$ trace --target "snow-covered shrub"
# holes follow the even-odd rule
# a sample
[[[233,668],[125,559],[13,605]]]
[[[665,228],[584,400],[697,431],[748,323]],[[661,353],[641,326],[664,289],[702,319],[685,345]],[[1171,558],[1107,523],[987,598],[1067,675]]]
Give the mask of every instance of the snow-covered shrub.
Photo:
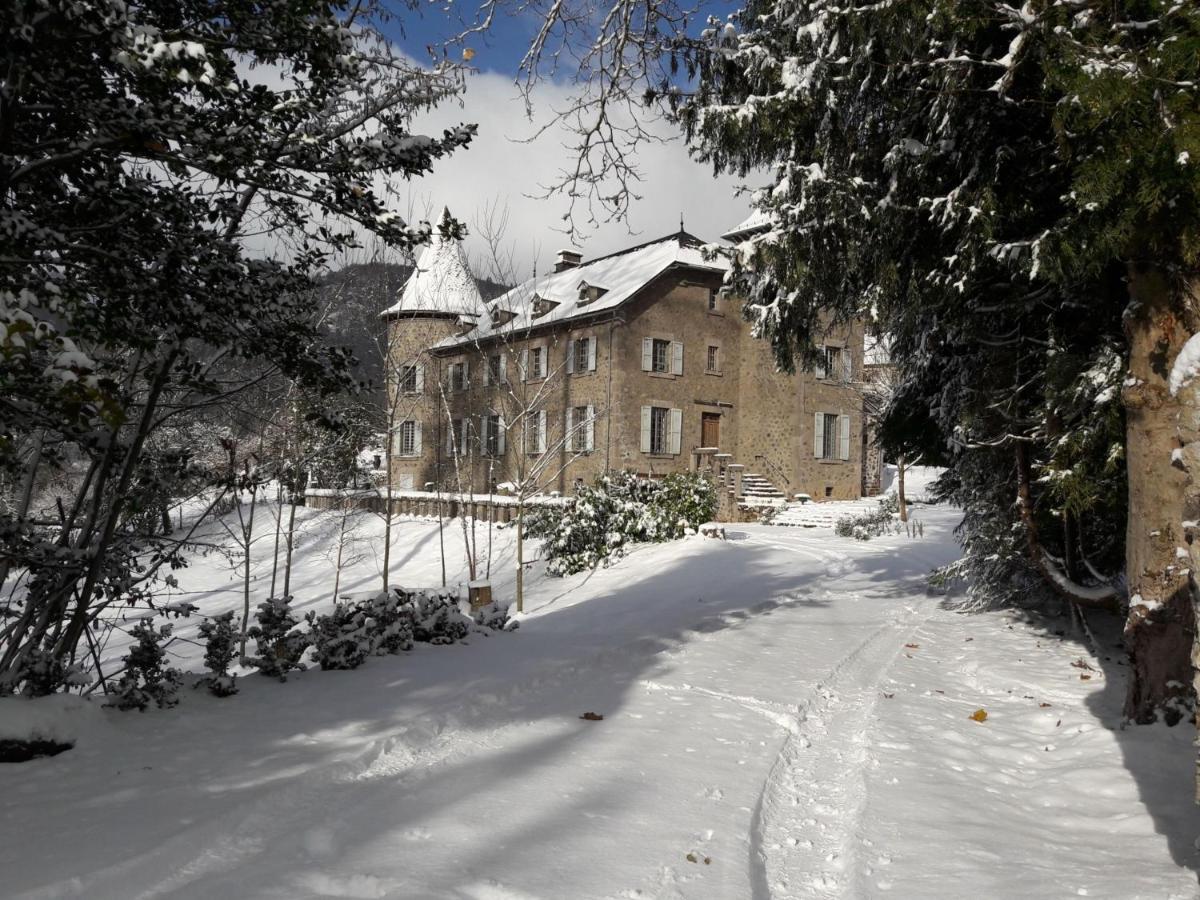
[[[169,640],[174,626],[167,624],[157,627],[148,618],[134,626],[128,634],[136,640],[124,659],[125,669],[115,688],[115,699],[109,704],[123,710],[136,709],[143,712],[152,700],[161,707],[172,707],[178,702],[177,693],[182,681],[182,673],[177,669],[165,667],[166,653],[165,645]]]
[[[206,620],[198,628],[200,634],[205,640],[206,651],[204,658],[205,667],[212,673],[198,680],[192,687],[205,687],[216,697],[227,697],[237,693],[236,674],[231,675],[228,670],[236,655],[238,634],[233,622],[234,612],[230,611]]]
[[[370,654],[370,640],[367,614],[359,604],[347,601],[335,603],[331,612],[319,616],[311,611],[306,618],[310,628],[314,660],[319,663],[322,670],[341,670],[357,668]]]
[[[658,519],[657,540],[673,540],[695,532],[699,525],[712,519],[717,512],[717,496],[712,483],[706,478],[698,474],[686,473],[671,473],[655,484],[655,490],[651,498],[650,507],[654,515]]]
[[[413,644],[414,612],[406,594],[400,589],[394,588],[389,591],[376,594],[366,602],[365,608],[369,618],[370,652],[374,655],[397,654],[411,649]]]
[[[506,631],[516,630],[519,625],[517,621],[509,620],[508,609],[492,602],[473,611],[472,618],[477,626],[495,631],[501,630]]]
[[[396,654],[412,648],[413,636],[414,609],[410,596],[398,589],[378,594],[365,601],[348,601],[337,603],[331,612],[320,616],[310,612],[307,617],[311,632],[315,659],[323,670],[356,668],[372,655]]]
[[[286,681],[287,673],[294,668],[303,671],[306,667],[301,660],[302,655],[311,643],[310,635],[295,628],[299,623],[291,611],[291,597],[271,598],[258,605],[255,617],[257,623],[246,632],[256,641],[257,655],[247,660],[248,664],[253,666],[265,675],[276,677],[281,681]]]
[[[622,555],[627,544],[639,542],[658,542],[675,539],[695,530],[700,524],[711,519],[716,511],[716,496],[711,484],[699,474],[672,474],[657,482],[642,479],[632,472],[619,472],[598,478],[594,485],[580,488],[571,505],[541,507],[527,517],[526,530],[530,537],[541,537],[550,574],[562,576],[596,567]]]
[[[414,613],[414,640],[436,644],[449,644],[461,640],[469,634],[475,621],[460,610],[457,597],[447,592],[427,592],[419,591],[410,595]]]
[[[21,694],[32,697],[47,696],[66,688],[90,684],[92,680],[84,671],[82,667],[76,664],[67,664],[50,652],[41,648],[36,648],[27,654],[18,672],[17,684],[21,686]]]
[[[867,540],[891,532],[894,527],[894,511],[881,501],[879,509],[865,514],[840,517],[835,524],[835,534],[844,537],[853,537],[858,540]]]

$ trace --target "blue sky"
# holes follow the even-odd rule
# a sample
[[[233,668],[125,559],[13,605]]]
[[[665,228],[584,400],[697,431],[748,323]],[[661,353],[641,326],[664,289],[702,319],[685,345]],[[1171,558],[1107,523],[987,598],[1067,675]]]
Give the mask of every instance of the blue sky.
[[[485,205],[499,205],[509,210],[506,252],[514,277],[551,267],[556,251],[571,244],[561,230],[568,200],[560,196],[540,199],[541,187],[573,159],[564,147],[573,136],[557,129],[530,143],[525,143],[555,108],[564,106],[569,95],[568,72],[535,88],[533,116],[528,118],[515,84],[517,68],[540,21],[530,13],[521,18],[499,17],[489,35],[473,37],[468,44],[475,53],[462,102],[446,104],[414,121],[414,131],[433,132],[464,121],[479,124],[479,137],[469,148],[436,165],[433,173],[406,186],[409,217],[435,216],[444,204],[474,232],[465,243],[476,271],[486,268],[485,250],[477,232]],[[735,194],[740,181],[726,177],[715,178],[710,168],[691,159],[681,139],[668,144],[642,147],[633,160],[644,176],[627,222],[605,222],[583,226],[574,244],[589,258],[677,231],[681,214],[689,231],[711,241],[747,216],[749,199]],[[388,35],[418,62],[431,59],[426,47],[438,48],[462,27],[448,17],[443,6],[424,3],[419,11],[400,9]],[[722,19],[733,8],[732,4],[715,2],[709,8]],[[672,127],[662,122],[656,127],[663,136],[677,135]],[[456,62],[461,59],[461,49],[449,50]],[[461,8],[464,16],[474,10],[470,4]]]

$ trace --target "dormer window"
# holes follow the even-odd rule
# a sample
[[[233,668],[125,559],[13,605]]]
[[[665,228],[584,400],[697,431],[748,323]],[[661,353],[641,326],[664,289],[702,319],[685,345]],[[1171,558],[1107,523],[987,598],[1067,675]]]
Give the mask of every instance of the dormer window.
[[[606,293],[609,289],[596,285],[589,284],[585,281],[581,281],[579,285],[579,301],[580,305],[585,305],[598,299]]]
[[[555,308],[559,304],[555,301],[547,299],[536,294],[533,299],[533,317],[539,317],[545,315]]]
[[[490,315],[493,328],[498,328],[506,324],[517,316],[513,311],[496,306],[490,309]]]

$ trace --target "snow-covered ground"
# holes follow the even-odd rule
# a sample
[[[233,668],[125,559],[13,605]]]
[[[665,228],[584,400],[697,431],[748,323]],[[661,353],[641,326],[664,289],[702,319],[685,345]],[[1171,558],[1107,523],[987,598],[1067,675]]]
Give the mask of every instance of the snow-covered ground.
[[[1192,752],[1187,728],[1118,728],[1123,669],[1111,629],[1098,629],[1098,655],[1057,621],[1028,622],[1007,614],[954,612],[924,587],[927,571],[954,558],[952,510],[929,508],[923,540],[892,535],[861,543],[824,530],[731,525],[727,541],[699,538],[639,549],[609,569],[559,580],[530,571],[528,610],[518,631],[374,660],[352,672],[305,672],[282,684],[249,675],[228,700],[189,690],[176,710],[80,715],[79,745],[56,757],[0,768],[0,895],[7,897],[175,898],[444,898],[456,900],[562,900],[566,898],[859,898],[1196,897],[1198,814],[1191,802]],[[303,606],[328,604],[332,578],[327,551],[336,516],[307,514],[294,590]],[[441,584],[438,528],[431,522],[405,521],[396,536],[393,581],[414,587]],[[236,573],[214,552],[177,575],[188,599],[213,613],[238,605]],[[375,587],[378,520],[364,515],[359,553],[343,589],[362,591]],[[499,596],[511,596],[512,530],[493,532],[493,581]],[[460,530],[445,530],[450,583],[463,579]],[[197,670],[200,648],[180,643],[183,663]],[[259,570],[254,591],[264,597],[269,571]]]

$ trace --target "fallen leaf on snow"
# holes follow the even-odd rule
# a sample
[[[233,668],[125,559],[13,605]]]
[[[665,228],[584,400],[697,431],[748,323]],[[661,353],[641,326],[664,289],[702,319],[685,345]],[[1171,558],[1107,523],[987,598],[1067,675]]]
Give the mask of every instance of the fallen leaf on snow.
[[[694,863],[698,862],[697,856],[693,853],[689,852],[686,856],[687,861]]]
[[[1090,671],[1094,671],[1093,667],[1081,658],[1070,663],[1070,666]]]
[[[703,861],[705,865],[710,865],[712,861],[711,858],[706,856],[707,857],[704,857]]]
[[[883,693],[883,697],[886,699],[890,699],[894,698],[894,693]]]
[[[1040,709],[1041,708],[1047,708],[1051,707],[1051,704],[1047,702],[1043,702],[1039,704]]]
[[[1080,676],[1080,680],[1084,680],[1084,681],[1092,679],[1091,678],[1091,676],[1087,674],[1081,674]]]
[[[911,649],[918,649],[920,645],[916,643],[908,643],[904,647]]]
[[[983,709],[978,709],[969,717],[975,721],[981,723],[987,720],[988,716],[987,712]]]
[[[599,721],[603,720],[604,716],[593,712],[586,712],[578,718],[585,720],[592,721]]]

